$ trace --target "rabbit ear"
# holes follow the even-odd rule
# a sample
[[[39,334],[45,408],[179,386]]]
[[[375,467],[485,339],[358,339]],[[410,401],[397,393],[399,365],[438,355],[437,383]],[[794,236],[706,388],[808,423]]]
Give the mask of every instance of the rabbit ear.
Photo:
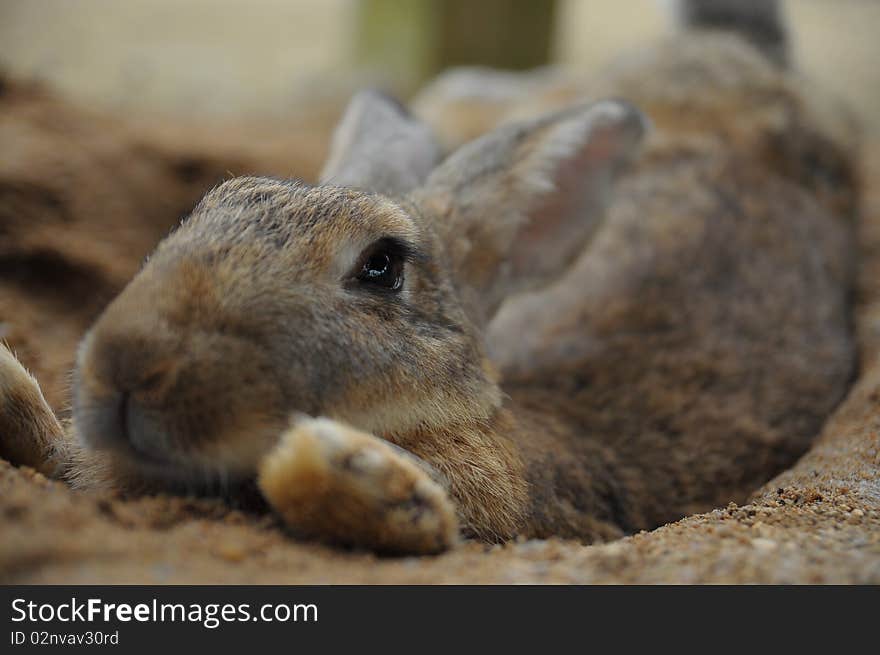
[[[439,149],[429,128],[412,117],[403,106],[391,97],[375,91],[363,91],[354,96],[333,136],[329,158],[320,176],[321,183],[339,186],[350,186],[394,196],[403,195],[423,182],[439,159]]]
[[[423,187],[414,198],[437,222],[436,230],[447,245],[466,307],[478,324],[486,324],[507,295],[546,283],[559,275],[581,251],[599,224],[610,199],[612,185],[623,165],[633,158],[646,130],[647,120],[636,108],[626,102],[610,100],[561,112],[523,123],[507,125],[461,147],[431,174]]]

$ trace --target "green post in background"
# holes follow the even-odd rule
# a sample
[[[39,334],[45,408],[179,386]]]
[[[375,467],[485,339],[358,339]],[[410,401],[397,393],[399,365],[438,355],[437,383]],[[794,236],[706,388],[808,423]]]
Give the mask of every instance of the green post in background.
[[[428,79],[450,66],[478,65],[504,69],[527,69],[549,63],[557,0],[361,0],[358,18],[356,46],[357,63],[367,69],[378,73],[403,92],[412,92]]]

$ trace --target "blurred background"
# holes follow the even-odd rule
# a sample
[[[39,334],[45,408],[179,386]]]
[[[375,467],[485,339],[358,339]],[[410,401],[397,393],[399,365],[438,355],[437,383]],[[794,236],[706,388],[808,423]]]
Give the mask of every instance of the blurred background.
[[[443,68],[459,64],[478,64],[520,69],[551,63],[575,70],[594,70],[613,56],[661,34],[670,27],[658,0],[243,0],[0,0],[0,67],[17,76],[44,80],[71,99],[103,109],[220,118],[243,116],[288,117],[304,104],[336,103],[358,86],[379,85],[406,97]],[[880,0],[787,0],[784,6],[791,20],[797,66],[849,102],[876,134],[880,106]]]

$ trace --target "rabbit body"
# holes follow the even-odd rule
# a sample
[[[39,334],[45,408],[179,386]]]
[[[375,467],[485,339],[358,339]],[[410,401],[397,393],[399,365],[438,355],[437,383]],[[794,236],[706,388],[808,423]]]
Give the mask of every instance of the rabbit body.
[[[855,135],[844,115],[814,96],[807,85],[733,35],[694,34],[632,56],[592,83],[553,83],[525,100],[480,109],[476,127],[466,122],[454,92],[427,92],[415,106],[433,131],[381,96],[365,93],[354,101],[339,130],[320,186],[266,178],[235,178],[210,191],[87,333],[78,352],[71,425],[59,425],[35,384],[10,354],[0,350],[0,454],[86,488],[105,487],[135,491],[231,484],[254,478],[271,506],[299,534],[388,551],[430,553],[452,546],[460,533],[488,541],[553,535],[595,542],[653,526],[746,495],[801,454],[846,390],[856,362],[849,320],[856,185]],[[645,112],[654,126],[635,165],[647,124],[641,112],[625,101],[571,102],[595,97],[625,97]],[[452,153],[442,161],[435,133]]]

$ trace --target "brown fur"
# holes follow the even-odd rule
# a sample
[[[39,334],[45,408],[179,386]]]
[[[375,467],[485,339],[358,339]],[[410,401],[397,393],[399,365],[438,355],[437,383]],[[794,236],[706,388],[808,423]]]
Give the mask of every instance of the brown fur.
[[[0,370],[4,371],[0,379],[0,432],[4,437],[0,442],[0,457],[31,467],[47,475],[56,475],[57,449],[57,445],[64,437],[64,431],[46,402],[36,382],[5,347],[0,346]]]
[[[792,80],[737,41],[705,36],[629,63],[596,88],[615,88],[640,103],[658,126],[645,159],[623,181],[604,223],[600,221],[610,185],[634,149],[631,110],[617,104],[606,129],[598,105],[508,126],[457,152],[405,199],[263,178],[234,179],[211,192],[97,321],[81,347],[75,390],[75,431],[104,463],[78,466],[79,483],[189,482],[201,475],[244,478],[258,471],[266,498],[293,528],[307,534],[386,549],[431,552],[451,542],[446,500],[432,485],[444,484],[465,532],[490,541],[523,535],[607,539],[742,496],[800,454],[845,390],[854,368],[848,298],[855,181],[847,132],[826,120]],[[404,289],[398,297],[364,294],[344,282],[364,248],[389,235],[413,246]],[[145,436],[136,449],[118,433],[117,410],[126,393]],[[511,299],[489,324],[502,299],[557,276],[589,240],[591,244],[575,266],[548,290]],[[346,460],[365,448],[383,463],[354,480]],[[290,412],[329,417],[319,430],[289,419]],[[359,429],[394,443],[422,460],[418,466]],[[404,511],[382,511],[378,496]],[[488,323],[490,362],[480,329]],[[562,135],[573,149],[549,147]]]
[[[260,487],[289,525],[295,526],[303,535],[343,543],[368,544],[383,551],[432,553],[442,551],[455,544],[458,536],[456,514],[442,486],[427,476],[417,462],[393,450],[387,443],[350,429],[340,432],[338,423],[325,419],[299,421],[282,436],[280,444],[260,469]]]

